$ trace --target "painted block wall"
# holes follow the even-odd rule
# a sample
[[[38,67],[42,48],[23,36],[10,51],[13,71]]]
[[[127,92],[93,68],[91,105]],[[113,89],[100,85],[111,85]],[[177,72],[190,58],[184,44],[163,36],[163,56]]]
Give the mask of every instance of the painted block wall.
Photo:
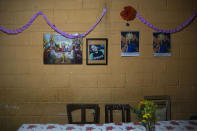
[[[104,105],[107,103],[126,103],[135,106],[146,95],[170,95],[172,100],[172,119],[189,119],[189,116],[197,114],[196,96],[197,92],[197,56],[196,52],[197,48],[197,19],[194,20],[188,27],[181,31],[171,35],[172,53],[172,57],[153,57],[152,42],[152,34],[154,31],[142,23],[137,18],[129,22],[130,26],[125,26],[125,21],[120,18],[120,12],[124,6],[130,5],[134,7],[141,16],[154,25],[160,28],[167,29],[174,28],[184,23],[192,14],[197,12],[197,0],[97,0],[0,0],[0,25],[9,29],[16,29],[25,25],[36,12],[41,11],[44,13],[50,22],[63,31],[69,33],[84,33],[92,27],[101,15],[103,8],[107,8],[107,12],[102,20],[93,31],[83,38],[83,64],[79,65],[43,65],[43,33],[56,33],[47,24],[40,15],[29,28],[23,32],[17,35],[10,35],[0,32],[0,129],[6,131],[15,131],[22,123],[67,123],[66,103],[96,103],[100,105],[101,109],[101,123],[104,123]],[[103,66],[95,65],[97,66],[86,65],[86,38],[108,38],[109,43],[108,47],[108,65]],[[136,57],[120,57],[120,31],[140,31],[140,56]],[[137,120],[132,113],[132,121]]]

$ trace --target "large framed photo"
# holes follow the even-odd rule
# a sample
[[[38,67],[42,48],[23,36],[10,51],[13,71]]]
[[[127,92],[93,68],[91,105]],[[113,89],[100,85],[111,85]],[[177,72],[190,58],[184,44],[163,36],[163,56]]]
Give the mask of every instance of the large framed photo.
[[[86,41],[86,64],[89,65],[107,65],[108,55],[107,57],[108,53],[108,39],[106,38],[87,38]]]
[[[44,55],[44,64],[82,64],[82,38],[70,39],[63,36],[59,34],[44,34],[43,37],[44,37],[43,41]]]

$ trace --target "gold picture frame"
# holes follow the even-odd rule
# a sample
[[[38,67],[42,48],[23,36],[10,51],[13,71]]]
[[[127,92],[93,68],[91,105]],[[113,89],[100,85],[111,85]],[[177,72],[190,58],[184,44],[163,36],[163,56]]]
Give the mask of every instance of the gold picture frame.
[[[86,41],[86,64],[89,65],[107,65],[108,59],[108,39],[106,38],[87,38]]]

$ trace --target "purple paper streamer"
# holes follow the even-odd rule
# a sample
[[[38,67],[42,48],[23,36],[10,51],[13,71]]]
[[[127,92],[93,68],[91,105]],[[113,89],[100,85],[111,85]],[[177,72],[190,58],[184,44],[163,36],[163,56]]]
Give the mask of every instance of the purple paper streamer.
[[[35,14],[33,16],[29,21],[27,24],[20,28],[15,30],[9,30],[1,26],[0,25],[0,30],[8,34],[17,34],[23,31],[29,27],[34,21],[37,17],[38,15],[42,15],[45,20],[50,27],[57,32],[62,35],[68,38],[72,38],[70,39],[83,37],[85,36],[92,31],[101,20],[107,11],[105,7],[103,10],[103,11],[102,15],[96,23],[86,32],[82,34],[76,35],[69,34],[62,31],[57,28],[52,24],[50,22],[43,13],[44,12],[38,12]]]
[[[154,26],[148,22],[138,14],[136,14],[136,15],[142,23],[146,24],[148,26],[154,30],[159,32],[168,33],[173,33],[177,32],[181,30],[191,23],[193,20],[197,15],[197,14],[193,14],[185,23],[175,28],[176,29],[166,30],[160,29]]]

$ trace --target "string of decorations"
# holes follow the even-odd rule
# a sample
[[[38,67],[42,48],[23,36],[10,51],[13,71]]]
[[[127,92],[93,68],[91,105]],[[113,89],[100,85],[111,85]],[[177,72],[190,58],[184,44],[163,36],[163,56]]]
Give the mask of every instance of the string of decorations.
[[[133,20],[137,15],[137,17],[140,21],[148,26],[154,30],[158,32],[167,33],[173,33],[177,32],[181,30],[187,26],[194,20],[197,15],[197,13],[192,15],[185,23],[175,28],[170,30],[166,30],[160,29],[154,26],[147,21],[139,14],[138,15],[136,11],[133,7],[129,6],[125,6],[123,11],[121,11],[120,15],[123,19],[127,21],[126,25],[129,26],[128,21]],[[9,30],[1,26],[0,25],[0,30],[8,34],[17,34],[23,31],[29,27],[39,15],[42,15],[45,20],[50,27],[57,32],[62,35],[68,38],[78,38],[86,36],[86,35],[92,31],[101,20],[107,11],[104,7],[102,15],[94,25],[86,32],[82,34],[76,35],[66,33],[62,31],[57,28],[52,24],[50,22],[46,17],[43,12],[37,12],[29,21],[26,25],[18,29],[14,30]]]
[[[148,22],[138,14],[136,14],[136,15],[140,21],[148,26],[154,30],[158,32],[167,33],[173,33],[177,32],[181,30],[190,24],[197,15],[197,14],[193,14],[185,23],[175,28],[170,30],[166,30],[160,29],[154,26]]]
[[[154,26],[147,21],[141,16],[139,15],[141,14],[136,13],[136,11],[133,7],[129,6],[125,6],[123,11],[121,11],[120,15],[123,19],[127,21],[126,25],[129,26],[128,21],[133,20],[137,15],[137,17],[141,22],[145,24],[149,27],[158,32],[167,33],[173,33],[177,32],[181,30],[190,24],[195,18],[196,16],[197,18],[197,13],[192,15],[185,23],[175,28],[170,30],[166,30],[160,29]]]
[[[82,34],[76,35],[69,34],[62,31],[57,28],[52,24],[50,22],[44,14],[43,12],[38,12],[35,14],[33,16],[29,21],[27,24],[20,28],[15,30],[9,30],[1,26],[0,25],[0,30],[8,34],[17,34],[23,31],[29,27],[39,15],[42,15],[45,20],[50,27],[57,32],[62,35],[68,38],[74,39],[72,38],[78,38],[86,36],[88,33],[92,31],[101,20],[107,11],[105,7],[103,10],[103,11],[102,15],[94,25],[86,32]]]

